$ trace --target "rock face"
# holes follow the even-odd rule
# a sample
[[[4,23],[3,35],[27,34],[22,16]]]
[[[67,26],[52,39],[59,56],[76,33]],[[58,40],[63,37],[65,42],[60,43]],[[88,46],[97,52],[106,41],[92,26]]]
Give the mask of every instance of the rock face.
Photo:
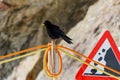
[[[120,27],[120,4],[120,0],[99,0],[99,1],[89,8],[89,9],[84,19],[81,21],[73,28],[69,31],[68,36],[72,36],[71,37],[73,40],[74,45],[69,45],[63,42],[65,41],[62,41],[61,44],[67,46],[68,46],[74,50],[79,52],[82,53],[84,53],[87,57],[89,54],[104,32],[104,31],[109,30],[111,33],[118,47],[119,45],[120,47],[120,33],[119,35]],[[63,57],[64,67],[62,75],[60,76],[60,80],[75,80],[75,76],[80,67],[81,63],[69,57],[64,55]],[[38,77],[37,80],[46,80],[49,78],[46,78],[42,72],[41,72]]]
[[[50,19],[53,22],[61,26],[62,29],[67,32],[69,28],[75,25],[75,24],[77,25],[76,26],[69,31],[68,36],[70,36],[73,40],[74,45],[69,45],[63,41],[61,43],[62,45],[67,46],[76,51],[83,53],[88,56],[90,52],[97,42],[105,30],[109,30],[111,33],[118,47],[119,45],[120,47],[120,34],[118,34],[120,31],[120,5],[120,0],[100,0],[90,7],[88,5],[93,4],[94,0],[64,0],[65,1],[59,0],[29,0],[31,1],[25,0],[11,0],[9,3],[9,0],[4,0],[10,5],[7,5],[7,7],[2,9],[0,19],[0,53],[1,55],[5,55],[9,53],[21,50],[26,48],[31,47],[38,45],[40,45],[47,42],[48,40],[46,33],[44,32],[44,28],[41,27],[41,23],[46,19]],[[4,80],[8,75],[10,76],[6,79],[9,80],[48,80],[48,78],[44,75],[43,71],[39,72],[42,68],[42,58],[40,58],[39,54],[36,54],[36,55],[28,57],[21,62],[19,64],[19,60],[9,63],[4,64],[0,66],[0,80]],[[64,67],[62,75],[60,76],[60,80],[74,80],[75,76],[81,65],[81,63],[65,55],[63,55],[63,61]],[[89,9],[85,17],[85,19],[84,16],[88,8],[89,7]],[[75,23],[79,22],[77,21],[81,21],[78,24]],[[71,26],[69,27],[64,28],[66,27],[65,26]],[[13,73],[10,75],[11,71]],[[84,19],[82,21],[79,20]],[[31,64],[26,64],[29,63]],[[13,67],[16,66],[15,68]]]
[[[14,52],[18,51],[31,47],[47,43],[49,40],[46,34],[45,30],[46,29],[42,27],[42,24],[46,19],[50,20],[58,25],[60,25],[62,29],[66,32],[72,27],[79,21],[83,19],[90,5],[91,5],[97,1],[98,0],[63,0],[65,1],[59,0],[0,0],[4,2],[0,2],[0,55],[5,55]],[[14,67],[18,65],[20,60],[17,60],[12,62],[0,65],[0,80],[3,80],[10,75]],[[38,55],[38,58],[36,58],[36,64],[32,66],[36,66],[31,68],[33,68],[33,69],[29,71],[28,77],[32,80],[34,80],[42,68],[43,67],[38,65],[42,64],[42,55],[40,59]],[[14,77],[15,78],[10,80],[18,80],[18,79]],[[38,59],[38,63],[37,61]]]

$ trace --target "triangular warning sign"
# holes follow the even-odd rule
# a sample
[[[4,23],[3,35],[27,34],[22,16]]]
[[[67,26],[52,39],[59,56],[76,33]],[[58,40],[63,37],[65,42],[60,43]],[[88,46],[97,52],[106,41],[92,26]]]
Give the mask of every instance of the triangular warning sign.
[[[104,65],[116,70],[120,72],[120,53],[111,35],[109,31],[106,31],[98,42],[97,44],[90,54],[88,58],[92,59],[102,64],[104,64]],[[85,64],[83,64],[80,69],[76,76],[76,80],[117,80],[117,79],[105,74],[102,72],[89,66]],[[107,72],[118,77],[120,77],[120,74],[117,74],[97,64],[95,64],[95,63],[88,60],[86,60],[86,62],[94,66]]]

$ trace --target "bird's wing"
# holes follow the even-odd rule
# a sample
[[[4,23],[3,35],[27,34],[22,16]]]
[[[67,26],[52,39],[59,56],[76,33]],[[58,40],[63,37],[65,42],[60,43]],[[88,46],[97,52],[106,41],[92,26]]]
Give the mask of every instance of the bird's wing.
[[[58,35],[63,36],[70,40],[73,40],[67,36],[66,35],[58,26],[54,25],[54,28],[53,28],[56,34],[60,34]]]
[[[54,28],[53,28],[55,32],[61,34],[61,35],[65,35],[65,34],[58,26],[54,25],[53,24]]]

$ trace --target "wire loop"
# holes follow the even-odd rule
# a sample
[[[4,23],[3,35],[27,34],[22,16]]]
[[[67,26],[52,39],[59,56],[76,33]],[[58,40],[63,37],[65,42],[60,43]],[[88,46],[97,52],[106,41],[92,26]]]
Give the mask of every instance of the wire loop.
[[[49,69],[47,64],[48,54],[51,48],[50,46],[45,52],[44,57],[43,65],[45,65],[43,67],[45,71],[45,74],[50,77],[53,78],[51,77],[56,77],[60,76],[60,75],[62,71],[62,58],[59,51],[56,49],[56,52],[59,58],[59,71],[56,73],[54,73]],[[51,64],[50,66],[52,66]]]

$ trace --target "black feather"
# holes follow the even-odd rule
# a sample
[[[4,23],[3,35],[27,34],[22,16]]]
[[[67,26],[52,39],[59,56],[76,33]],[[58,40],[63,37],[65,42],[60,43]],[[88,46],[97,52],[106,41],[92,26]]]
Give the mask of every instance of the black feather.
[[[73,44],[71,40],[72,40],[72,39],[68,37],[65,35],[66,36],[61,36],[63,40],[64,39],[67,43],[72,44]]]
[[[71,44],[73,42],[71,41],[72,39],[67,36],[66,35],[59,27],[53,24],[49,21],[48,20],[44,22],[45,25],[49,36],[51,37],[49,38],[56,39],[57,39],[61,37],[63,39],[68,43]]]

